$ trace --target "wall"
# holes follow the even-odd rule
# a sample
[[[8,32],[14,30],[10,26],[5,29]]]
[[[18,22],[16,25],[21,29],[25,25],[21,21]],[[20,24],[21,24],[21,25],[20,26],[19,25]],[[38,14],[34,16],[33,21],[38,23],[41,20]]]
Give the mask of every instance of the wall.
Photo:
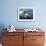
[[[36,1],[32,0],[2,0],[0,1],[1,3],[1,11],[0,20],[0,24],[4,24],[6,26],[10,24],[12,24],[17,28],[27,28],[31,27],[29,28],[34,27],[39,27],[39,25],[42,27],[46,28],[46,22],[43,20],[46,20],[46,8],[45,3],[46,5],[46,0],[41,0],[43,1],[39,0],[34,0]],[[35,8],[35,21],[33,22],[18,22],[17,19],[17,8],[19,7],[31,7]]]

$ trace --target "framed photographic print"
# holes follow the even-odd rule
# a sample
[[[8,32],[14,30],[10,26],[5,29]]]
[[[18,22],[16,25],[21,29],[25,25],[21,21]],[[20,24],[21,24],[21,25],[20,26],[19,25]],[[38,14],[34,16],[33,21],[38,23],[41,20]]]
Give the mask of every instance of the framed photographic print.
[[[19,7],[18,10],[18,21],[34,21],[35,19],[35,9],[30,7]]]

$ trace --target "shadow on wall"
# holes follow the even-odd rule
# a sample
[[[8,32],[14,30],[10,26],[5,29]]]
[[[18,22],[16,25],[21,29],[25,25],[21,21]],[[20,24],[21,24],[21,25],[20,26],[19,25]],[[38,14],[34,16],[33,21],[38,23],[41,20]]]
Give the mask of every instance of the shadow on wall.
[[[6,31],[7,30],[2,30],[7,27],[3,24],[0,24],[0,43],[2,43],[2,36],[4,35],[1,33]]]

